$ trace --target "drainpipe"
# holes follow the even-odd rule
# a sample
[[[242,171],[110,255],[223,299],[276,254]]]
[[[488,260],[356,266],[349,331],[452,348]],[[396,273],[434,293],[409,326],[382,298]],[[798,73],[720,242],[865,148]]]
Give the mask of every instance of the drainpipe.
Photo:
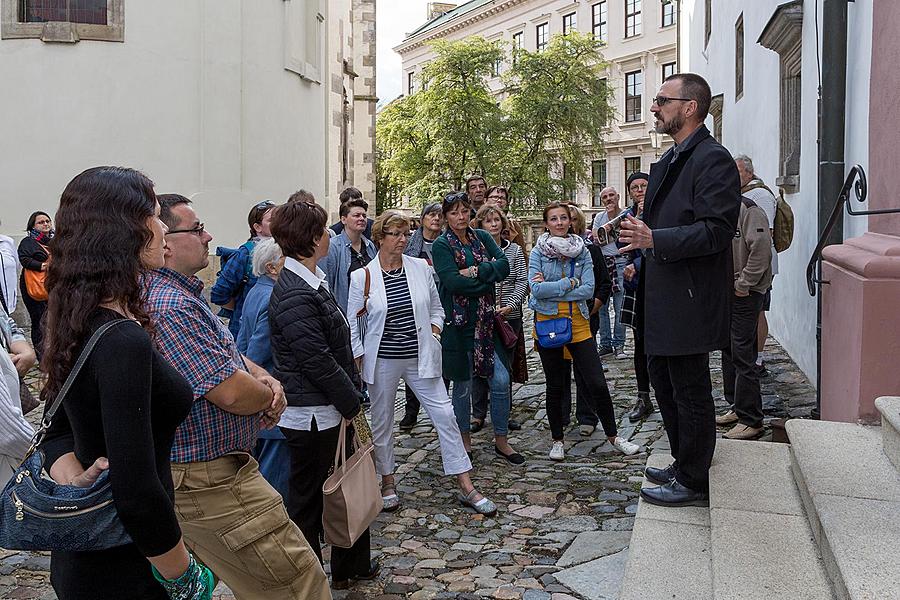
[[[818,106],[819,117],[818,164],[818,199],[817,230],[820,236],[825,228],[845,177],[845,139],[848,1],[854,0],[823,0],[822,75]],[[813,417],[818,418],[820,414],[822,351],[822,293],[817,295],[817,405]],[[843,243],[843,222],[838,220],[827,240],[827,245]]]

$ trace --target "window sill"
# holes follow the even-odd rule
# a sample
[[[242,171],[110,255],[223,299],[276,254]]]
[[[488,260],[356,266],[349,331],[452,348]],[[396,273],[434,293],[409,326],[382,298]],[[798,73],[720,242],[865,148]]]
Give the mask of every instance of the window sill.
[[[29,23],[19,22],[19,0],[0,0],[0,39],[37,39],[47,43],[66,43],[73,44],[83,40],[115,42],[124,42],[124,0],[108,0],[108,20],[106,25],[64,22],[47,22]]]
[[[793,194],[799,192],[800,182],[799,174],[796,175],[778,176],[775,182],[777,187],[781,188],[784,193],[789,194]]]

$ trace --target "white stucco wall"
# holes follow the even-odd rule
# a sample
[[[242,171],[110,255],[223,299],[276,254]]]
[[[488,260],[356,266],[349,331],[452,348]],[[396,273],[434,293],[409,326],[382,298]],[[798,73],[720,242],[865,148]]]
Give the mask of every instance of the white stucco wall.
[[[684,71],[697,72],[708,79],[714,95],[724,92],[723,143],[733,154],[743,153],[752,157],[756,172],[772,187],[778,174],[780,70],[778,54],[756,43],[763,29],[782,0],[757,0],[752,3],[735,0],[716,0],[713,4],[713,27],[709,44],[704,48],[704,0],[683,0],[681,58]],[[779,272],[773,284],[772,310],[768,314],[770,330],[810,379],[815,382],[815,337],[816,301],[807,292],[805,274],[806,266],[817,241],[817,91],[816,36],[813,0],[805,0],[802,40],[802,123],[800,181],[799,193],[785,195],[795,214],[795,235],[792,247],[779,255]],[[866,168],[868,162],[869,72],[871,56],[872,0],[859,0],[849,4],[846,162],[848,166],[857,163]],[[744,94],[735,102],[735,23],[743,11],[745,38]],[[845,238],[860,235],[867,230],[866,218],[852,217],[845,222]],[[819,12],[820,40],[822,19],[820,2]]]
[[[157,192],[176,192],[194,197],[197,211],[215,237],[214,245],[235,245],[247,237],[246,215],[252,204],[267,198],[280,202],[301,186],[322,197],[325,189],[325,83],[314,83],[284,68],[286,19],[289,7],[303,1],[263,0],[251,3],[238,0],[204,0],[179,4],[125,0],[125,43],[82,41],[76,44],[47,44],[35,39],[0,41],[0,160],[0,232],[20,237],[28,215],[37,208],[54,214],[61,191],[72,177],[91,165],[112,164],[139,168],[155,181]],[[305,26],[293,17],[286,24],[294,36],[306,35]]]

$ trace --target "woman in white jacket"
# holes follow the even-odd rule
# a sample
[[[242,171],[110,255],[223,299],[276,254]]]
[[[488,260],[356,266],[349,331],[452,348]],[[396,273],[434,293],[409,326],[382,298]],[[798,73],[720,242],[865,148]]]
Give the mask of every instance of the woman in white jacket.
[[[34,431],[32,427],[23,416],[20,402],[19,385],[26,385],[20,378],[35,362],[35,353],[25,338],[24,332],[0,305],[0,482],[4,483],[9,479],[29,448]]]
[[[414,392],[437,430],[445,475],[456,475],[461,490],[458,501],[481,514],[494,515],[497,507],[475,489],[470,478],[471,461],[465,450],[452,406],[442,379],[442,354],[440,340],[444,314],[430,267],[426,261],[403,255],[409,236],[410,224],[407,218],[397,211],[387,211],[377,218],[372,229],[373,241],[380,244],[380,251],[367,267],[351,274],[348,308],[353,352],[369,390],[376,470],[382,477],[382,496],[386,512],[396,510],[400,504],[394,480],[395,463],[393,447],[393,427],[396,395],[401,377]]]

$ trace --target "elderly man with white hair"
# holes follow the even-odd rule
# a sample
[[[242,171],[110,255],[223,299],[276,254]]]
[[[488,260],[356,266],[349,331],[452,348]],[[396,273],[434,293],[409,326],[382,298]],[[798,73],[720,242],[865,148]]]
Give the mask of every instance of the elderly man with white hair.
[[[623,273],[628,258],[619,253],[615,240],[615,233],[604,226],[621,213],[620,196],[615,187],[609,186],[600,191],[600,200],[605,209],[596,215],[593,221],[592,230],[595,240],[599,239],[598,234],[600,229],[606,230],[607,235],[601,238],[611,240],[601,247],[613,284],[611,297],[601,308],[599,313],[600,323],[600,356],[614,354],[617,359],[627,358],[624,349],[626,339],[625,327],[621,319],[624,296]],[[612,329],[610,325],[609,306],[611,299],[614,311],[614,321]]]

